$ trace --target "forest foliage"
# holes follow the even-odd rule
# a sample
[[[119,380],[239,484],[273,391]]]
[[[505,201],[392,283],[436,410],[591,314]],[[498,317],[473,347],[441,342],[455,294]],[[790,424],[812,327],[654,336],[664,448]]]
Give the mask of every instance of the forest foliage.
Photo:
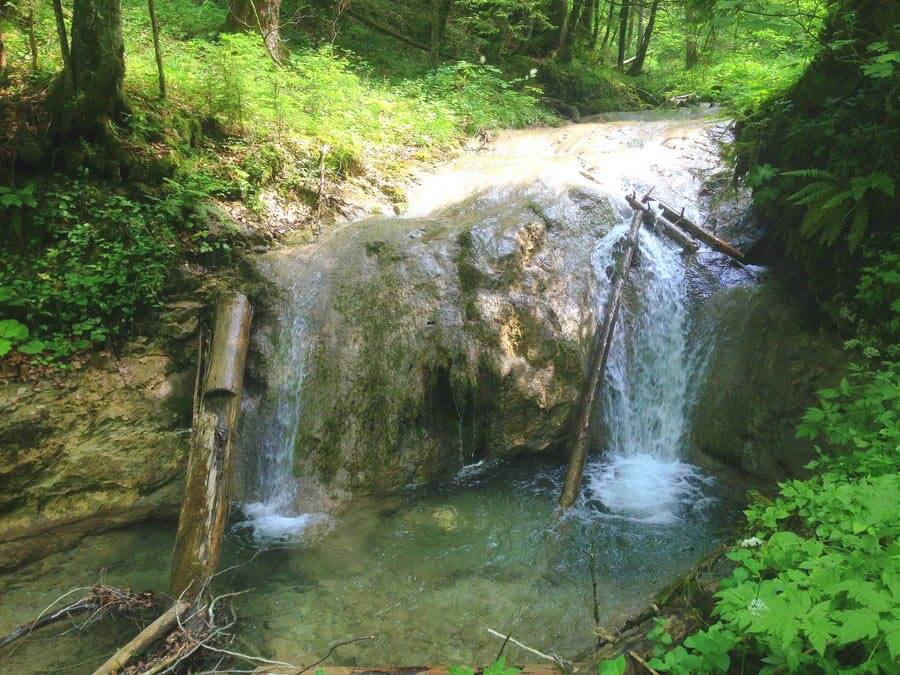
[[[811,478],[784,482],[775,501],[760,499],[747,511],[750,532],[731,554],[736,569],[721,587],[711,625],[674,646],[664,623],[654,633],[659,645],[651,667],[666,672],[896,672],[900,647],[900,551],[897,547],[900,379],[897,346],[900,329],[900,237],[896,234],[898,121],[898,4],[871,0],[434,0],[430,3],[332,0],[155,0],[151,22],[145,0],[0,0],[0,355],[65,366],[70,355],[132,337],[176,284],[179,264],[207,270],[232,264],[246,239],[216,223],[217,204],[236,203],[261,215],[270,196],[307,206],[309,229],[324,200],[321,185],[355,181],[389,196],[412,163],[436,159],[474,134],[611,110],[703,102],[719,104],[739,119],[737,168],[754,191],[755,210],[770,225],[770,235],[754,256],[792,270],[846,335],[859,365],[808,410],[797,432],[821,447]],[[601,673],[621,672],[622,658],[601,665]]]

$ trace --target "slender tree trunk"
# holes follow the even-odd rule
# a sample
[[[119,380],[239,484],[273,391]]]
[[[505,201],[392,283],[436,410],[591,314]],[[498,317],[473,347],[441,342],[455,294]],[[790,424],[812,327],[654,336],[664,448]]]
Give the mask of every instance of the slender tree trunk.
[[[27,27],[29,46],[31,57],[31,67],[34,72],[39,68],[39,56],[38,47],[35,30],[35,26],[34,5],[37,0],[28,0],[26,17],[25,15]]]
[[[439,65],[441,47],[443,43],[452,3],[452,0],[432,0],[432,11],[431,42],[430,46],[431,52],[431,62],[433,69]]]
[[[610,0],[604,36],[601,47],[601,49],[605,50],[608,44],[614,22],[615,1]]]
[[[634,30],[635,16],[634,0],[631,1],[628,15],[626,39],[625,41],[626,45],[625,56],[627,56],[632,47]]]
[[[601,0],[596,0],[596,5],[593,12],[593,21],[590,40],[590,46],[591,52],[595,50],[597,45],[599,34],[601,19]]]
[[[5,37],[2,23],[0,23],[0,85],[4,84],[7,65],[7,55]],[[0,0],[0,22],[4,21],[7,8],[6,0]]]
[[[164,71],[159,34],[159,24],[155,7],[155,0],[148,0],[148,10],[150,18],[153,40],[156,64],[157,64],[160,99],[166,99],[166,88]]]
[[[623,70],[627,43],[627,30],[630,4],[630,0],[621,0],[621,5],[619,19],[619,34],[617,60],[617,67],[620,71]]]
[[[548,15],[548,19],[551,26],[546,44],[548,52],[558,48],[567,29],[568,15],[568,0],[551,0]]]
[[[65,91],[56,90],[51,99],[51,137],[57,140],[90,139],[102,139],[108,137],[108,123],[120,120],[126,110],[122,89],[125,70],[121,0],[74,0],[72,22],[71,52]]]
[[[579,29],[585,38],[590,39],[593,30],[595,10],[599,0],[584,0],[584,5],[579,23]]]
[[[571,61],[577,33],[585,0],[574,0],[565,27],[560,36],[559,55],[561,61],[566,62]]]
[[[685,69],[692,69],[697,63],[699,55],[697,41],[695,33],[696,25],[694,21],[693,11],[687,6],[685,14]]]
[[[635,60],[632,64],[629,73],[631,75],[639,75],[642,71],[646,57],[653,31],[658,8],[661,0],[653,0],[650,10],[649,16],[636,56]]]
[[[74,88],[73,78],[67,28],[65,22],[61,0],[53,0],[53,5],[61,57],[63,64],[64,81],[69,94]]]
[[[640,46],[643,39],[644,27],[644,8],[642,1],[636,5],[634,21],[635,23],[635,29],[634,33],[635,37],[635,54]]]
[[[228,32],[239,32],[253,30],[258,31],[262,37],[265,46],[272,59],[280,64],[284,56],[284,52],[280,36],[280,16],[281,0],[229,0],[229,8],[225,27]]]

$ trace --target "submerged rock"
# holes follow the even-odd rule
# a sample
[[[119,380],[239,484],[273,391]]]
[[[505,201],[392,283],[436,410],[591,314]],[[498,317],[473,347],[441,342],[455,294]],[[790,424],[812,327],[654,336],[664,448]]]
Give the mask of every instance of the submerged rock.
[[[324,482],[335,496],[383,492],[434,478],[475,459],[550,452],[558,447],[581,387],[586,357],[594,327],[597,285],[590,258],[597,242],[616,220],[607,200],[573,188],[539,201],[556,205],[545,213],[530,195],[549,188],[539,183],[498,194],[480,194],[427,217],[364,221],[317,247],[314,254],[298,249],[278,253],[263,263],[263,274],[281,287],[306,296],[304,326],[308,348],[301,367],[288,359],[291,339],[297,340],[297,323],[283,316],[273,338],[264,332],[257,340],[258,359],[264,353],[265,367],[255,367],[270,387],[256,412],[248,414],[248,442],[262,452],[266,443],[267,406],[299,389],[295,403],[300,419],[294,441],[296,472]],[[284,368],[304,374],[301,386],[284,379]],[[291,312],[281,302],[270,314]],[[298,299],[286,296],[284,303],[296,304]]]
[[[119,358],[107,357],[82,372],[67,375],[64,386],[57,387],[46,381],[37,385],[14,383],[0,386],[0,569],[8,569],[77,543],[82,537],[143,519],[175,515],[180,502],[193,376],[188,372],[172,372],[170,357],[143,347]]]

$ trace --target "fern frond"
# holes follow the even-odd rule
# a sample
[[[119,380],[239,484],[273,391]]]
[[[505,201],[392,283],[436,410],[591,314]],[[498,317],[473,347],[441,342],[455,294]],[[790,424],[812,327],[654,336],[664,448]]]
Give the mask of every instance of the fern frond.
[[[838,180],[836,176],[830,172],[818,169],[804,169],[800,170],[782,172],[781,175],[790,177],[812,179],[827,181],[834,183]]]
[[[865,202],[859,202],[856,209],[847,237],[848,247],[852,254],[864,238],[868,223],[868,209]]]
[[[812,204],[818,202],[823,202],[832,196],[838,188],[832,184],[817,182],[806,185],[802,188],[788,197],[789,202],[796,205],[803,205]]]
[[[822,210],[829,210],[847,201],[858,202],[853,193],[849,191],[846,190],[838,192],[822,203]]]

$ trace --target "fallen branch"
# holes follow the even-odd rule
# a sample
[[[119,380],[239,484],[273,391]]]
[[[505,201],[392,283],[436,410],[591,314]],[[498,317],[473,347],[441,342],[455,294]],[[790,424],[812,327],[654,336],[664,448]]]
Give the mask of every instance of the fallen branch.
[[[431,47],[418,42],[370,19],[352,10],[347,10],[346,14],[361,23],[367,26],[385,34],[399,41],[416,48],[427,52],[431,52]]]
[[[58,598],[40,613],[37,618],[18,627],[0,639],[0,649],[32,633],[32,632],[74,616],[91,611],[94,612],[81,627],[92,624],[111,611],[126,612],[153,607],[154,601],[150,593],[132,593],[129,589],[107,587],[103,585],[96,585],[89,588],[83,587],[72,589]],[[88,590],[88,594],[77,601],[48,614],[52,608],[64,598],[77,592]]]
[[[633,650],[630,650],[628,653],[631,657],[652,675],[659,675],[659,672],[649,666],[649,664]]]
[[[554,654],[552,655],[545,654],[518,641],[506,634],[500,633],[488,627],[487,632],[494,636],[509,642],[530,653],[541,658],[557,664],[562,670],[567,671],[571,670],[571,663]]]
[[[94,671],[93,675],[110,675],[122,669],[130,662],[157,641],[165,636],[178,621],[179,614],[189,609],[188,603],[178,600],[169,609],[149,625],[98,668]]]
[[[34,620],[21,625],[0,639],[0,649],[21,638],[25,637],[34,631],[76,615],[99,608],[98,604],[85,598],[80,600],[65,607],[52,614],[42,616]]]
[[[673,240],[687,252],[695,252],[699,249],[699,245],[674,225],[662,218],[657,217],[653,210],[648,206],[646,202],[649,198],[649,192],[640,202],[635,196],[627,195],[626,200],[633,209],[643,211],[653,222],[654,226],[662,230],[664,234]]]
[[[703,241],[713,248],[737,260],[743,260],[744,254],[739,250],[728,242],[696,224],[689,219],[684,217],[684,208],[679,212],[672,207],[657,199],[656,200],[662,211],[662,217],[678,227],[686,230],[699,239]]]

